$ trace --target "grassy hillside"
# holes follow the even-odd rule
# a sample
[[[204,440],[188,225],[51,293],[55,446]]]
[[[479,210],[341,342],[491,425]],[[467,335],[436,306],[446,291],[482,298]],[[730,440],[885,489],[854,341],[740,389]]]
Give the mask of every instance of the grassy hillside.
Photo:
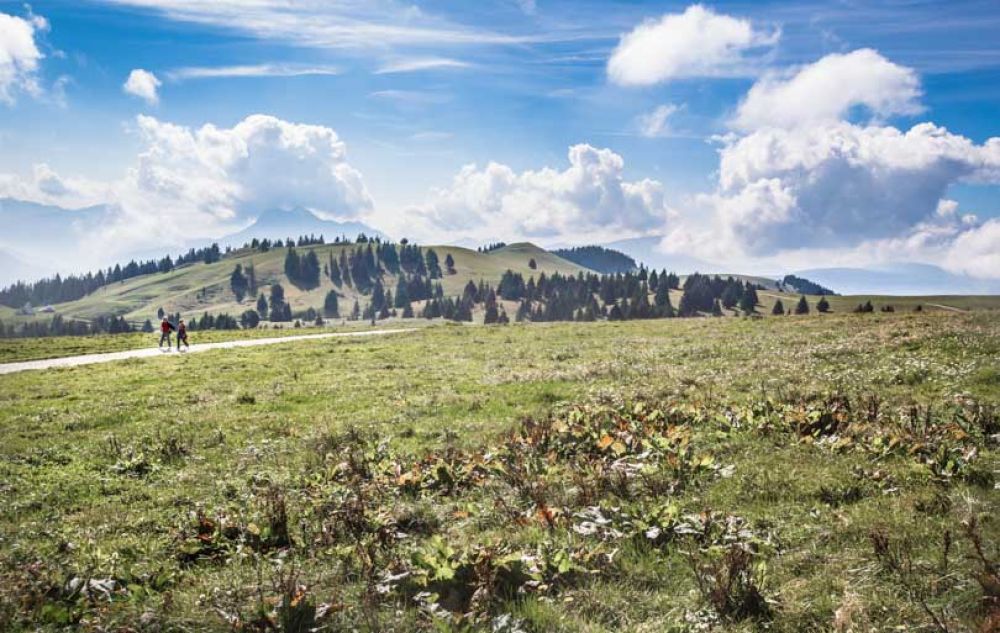
[[[328,631],[775,631],[985,631],[998,612],[995,597],[1000,520],[998,431],[1000,312],[942,313],[766,319],[698,319],[495,327],[431,327],[395,339],[314,341],[0,377],[0,487],[5,495],[0,521],[0,626],[5,631],[305,631],[317,625]]]
[[[245,250],[234,252],[214,264],[197,263],[178,268],[169,273],[145,275],[107,286],[79,300],[56,305],[57,312],[67,317],[89,319],[108,314],[122,315],[133,322],[154,318],[159,307],[170,313],[197,314],[204,312],[238,314],[253,307],[256,298],[247,298],[239,305],[230,288],[229,278],[235,266],[253,264],[259,285],[263,290],[272,283],[282,283],[293,310],[322,307],[325,294],[336,286],[324,276],[319,287],[303,291],[290,283],[284,273],[285,248],[279,248],[265,253]],[[430,246],[437,252],[443,268],[445,258],[450,254],[454,258],[456,273],[440,279],[447,296],[459,295],[467,282],[485,280],[495,284],[507,269],[528,274],[552,273],[575,274],[585,269],[529,243],[518,243],[487,253],[454,246]],[[356,248],[356,244],[299,247],[301,254],[314,249],[322,264],[326,263],[331,253],[338,258],[341,250]],[[356,298],[364,306],[368,299],[360,296],[350,286],[336,288],[342,295],[340,302],[342,312],[348,311]],[[0,311],[0,321],[15,322],[21,320],[11,308],[2,307]],[[384,279],[385,288],[395,290],[396,277],[387,274]],[[538,268],[533,271],[528,265],[533,258]],[[50,315],[35,315],[47,319]]]

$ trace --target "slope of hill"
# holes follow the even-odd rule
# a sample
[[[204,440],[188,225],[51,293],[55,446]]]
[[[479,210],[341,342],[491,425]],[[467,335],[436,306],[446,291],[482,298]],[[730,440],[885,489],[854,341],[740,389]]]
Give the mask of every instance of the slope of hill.
[[[243,250],[235,251],[214,264],[195,263],[179,267],[171,272],[144,275],[106,286],[79,300],[55,305],[57,312],[65,317],[88,319],[110,314],[121,315],[134,322],[154,317],[159,306],[170,313],[199,314],[204,312],[238,314],[253,307],[255,298],[247,297],[239,304],[230,287],[230,275],[236,265],[253,265],[259,287],[264,291],[271,283],[280,283],[285,289],[286,299],[294,311],[322,307],[327,292],[335,288],[340,294],[341,312],[346,313],[356,299],[363,307],[370,300],[347,285],[337,287],[324,275],[316,288],[301,289],[290,283],[284,272],[285,248],[279,248],[266,252]],[[495,284],[508,269],[526,276],[551,273],[575,274],[585,269],[529,243],[517,243],[488,253],[452,246],[426,246],[434,249],[444,267],[445,258],[450,254],[455,262],[455,274],[446,273],[440,281],[447,296],[460,295],[467,282],[483,280]],[[356,248],[356,244],[328,244],[298,248],[299,252],[315,251],[321,263],[326,263],[331,255],[337,258],[344,249]],[[386,289],[395,290],[396,277],[388,274],[382,279]],[[13,309],[0,309],[0,319],[16,321]],[[530,260],[536,261],[536,270],[529,267]]]

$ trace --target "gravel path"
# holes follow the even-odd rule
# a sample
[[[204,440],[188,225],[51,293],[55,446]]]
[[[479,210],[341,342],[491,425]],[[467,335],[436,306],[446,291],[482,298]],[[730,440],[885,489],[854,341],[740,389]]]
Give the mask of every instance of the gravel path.
[[[145,348],[108,353],[80,355],[67,357],[0,364],[0,375],[23,371],[86,365],[136,358],[146,358],[167,357],[213,350],[276,344],[297,341],[334,338],[377,336],[412,331],[408,329],[399,329],[395,330],[372,330],[357,332],[344,332],[239,340],[233,341],[192,345],[188,351],[178,352],[174,349],[164,351],[158,348]]]

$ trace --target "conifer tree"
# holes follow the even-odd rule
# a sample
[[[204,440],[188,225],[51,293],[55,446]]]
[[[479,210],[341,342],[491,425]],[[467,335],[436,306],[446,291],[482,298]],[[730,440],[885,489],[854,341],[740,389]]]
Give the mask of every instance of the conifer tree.
[[[455,261],[451,253],[446,254],[445,262],[446,270],[449,275],[456,274]]]
[[[804,295],[799,297],[800,298],[795,308],[795,315],[804,315],[809,313],[809,306],[807,301]]]
[[[263,318],[266,319],[268,314],[268,303],[263,292],[261,292],[258,297],[256,306],[258,314]]]
[[[785,312],[783,304],[781,300],[777,299],[772,309],[771,314],[774,315],[784,315]]]
[[[230,285],[238,303],[242,302],[248,291],[249,283],[243,272],[243,266],[237,263],[230,277]]]
[[[497,323],[499,317],[497,305],[496,296],[493,290],[490,290],[486,298],[485,305],[486,310],[484,320],[484,324],[492,324]]]
[[[333,318],[339,317],[339,299],[337,293],[331,289],[325,297],[324,304],[323,313],[326,317]]]
[[[817,310],[821,313],[828,313],[830,310],[830,306],[825,296],[821,296],[821,297],[817,304]]]
[[[714,300],[712,311],[712,316],[719,317],[723,316],[722,306],[718,298]]]
[[[426,263],[426,267],[428,274],[431,279],[437,279],[442,277],[442,272],[440,267],[438,255],[433,249],[428,249],[425,256]]]

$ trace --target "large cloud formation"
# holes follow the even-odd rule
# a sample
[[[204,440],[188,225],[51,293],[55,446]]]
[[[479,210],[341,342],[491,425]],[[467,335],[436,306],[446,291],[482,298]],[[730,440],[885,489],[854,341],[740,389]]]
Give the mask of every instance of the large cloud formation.
[[[516,172],[508,166],[492,162],[481,169],[474,165],[463,166],[448,188],[433,190],[430,201],[414,210],[427,218],[438,228],[453,231],[469,231],[487,235],[539,237],[579,234],[592,230],[642,232],[661,227],[670,213],[664,201],[663,187],[659,182],[647,179],[631,182],[623,179],[624,163],[622,157],[608,149],[598,149],[586,144],[570,146],[568,153],[569,167],[561,171],[547,167],[536,171]]]
[[[373,203],[360,173],[347,160],[346,147],[332,128],[292,123],[271,116],[251,115],[230,128],[207,125],[194,129],[139,115],[134,126],[144,146],[135,163],[120,180],[104,184],[62,177],[44,165],[37,166],[29,179],[0,175],[0,193],[18,198],[69,207],[86,203],[105,202],[111,210],[107,224],[94,231],[92,246],[116,250],[179,245],[192,238],[216,236],[241,227],[262,212],[274,208],[305,207],[339,218],[358,218],[371,212]]]
[[[866,49],[829,56],[790,72],[767,74],[755,83],[734,114],[732,125],[737,132],[723,138],[717,189],[695,198],[694,210],[668,236],[663,245],[670,251],[692,250],[703,255],[729,259],[771,257],[774,262],[792,254],[822,253],[827,262],[838,253],[863,260],[915,259],[940,263],[952,270],[979,276],[998,277],[1000,270],[992,265],[1000,249],[996,219],[983,224],[970,214],[958,214],[956,204],[946,198],[951,186],[962,183],[1000,184],[1000,137],[979,144],[932,123],[918,123],[905,131],[881,122],[888,116],[920,113],[920,83],[915,71],[888,61],[873,50]]]
[[[48,27],[47,21],[40,16],[30,15],[26,18],[0,13],[0,101],[9,105],[13,104],[17,93],[21,92],[36,95],[41,91],[38,81],[37,74],[43,56],[35,40],[36,34],[46,31]]]
[[[747,51],[773,45],[780,34],[756,29],[750,21],[716,13],[698,4],[688,7],[683,13],[663,15],[659,20],[648,20],[623,37],[608,61],[607,74],[613,82],[622,85],[651,85],[678,78],[747,75],[751,64],[747,57]]]
[[[841,122],[829,125],[789,130],[774,128],[759,130],[726,145],[721,151],[719,189],[715,196],[717,218],[728,237],[752,250],[810,246],[846,246],[863,240],[896,236],[934,217],[939,204],[952,184],[962,181],[1000,182],[1000,137],[981,145],[929,123],[918,124],[905,133],[893,127],[861,126]]]

